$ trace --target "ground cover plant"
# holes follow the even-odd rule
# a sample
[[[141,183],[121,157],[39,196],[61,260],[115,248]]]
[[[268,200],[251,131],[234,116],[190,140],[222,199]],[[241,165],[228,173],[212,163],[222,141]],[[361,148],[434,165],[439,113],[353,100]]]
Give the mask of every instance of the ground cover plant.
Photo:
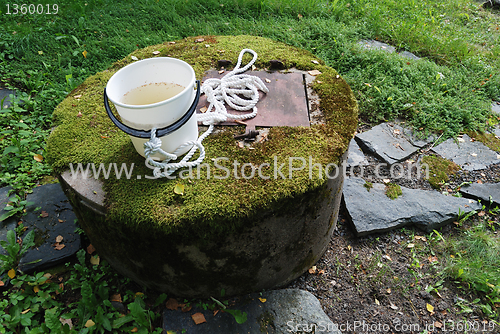
[[[500,19],[497,11],[483,9],[479,2],[463,0],[437,1],[310,0],[306,1],[208,0],[176,0],[164,1],[146,0],[117,2],[108,0],[68,1],[54,9],[52,2],[42,1],[45,14],[15,14],[12,2],[0,0],[0,78],[2,86],[15,88],[19,92],[12,107],[0,109],[0,185],[13,187],[8,213],[22,215],[26,193],[51,172],[44,158],[45,139],[50,131],[52,112],[55,106],[87,77],[105,69],[137,48],[198,35],[231,35],[244,34],[264,36],[309,50],[339,71],[351,86],[359,102],[362,124],[373,124],[398,117],[404,119],[418,131],[439,133],[441,141],[462,132],[479,133],[497,121],[490,113],[490,99],[500,99]],[[91,256],[83,252],[61,273],[36,273],[28,275],[15,270],[17,247],[10,243],[13,259],[2,258],[3,282],[9,284],[0,302],[0,332],[17,331],[36,333],[130,331],[147,332],[158,328],[160,306],[167,296],[161,295],[147,298],[142,290],[118,275],[106,263],[90,264]],[[443,286],[460,286],[465,295],[456,301],[465,320],[471,314],[498,321],[499,287],[498,258],[498,212],[486,209],[456,225],[445,235],[440,231],[425,236],[430,242],[422,250],[411,231],[401,233],[407,241],[398,250],[409,262],[408,272],[415,279],[406,286],[393,280],[389,266],[378,267],[379,261],[339,257],[334,272],[345,269],[349,260],[358,270],[352,273],[360,276],[363,266],[370,267],[375,278],[405,295],[411,289],[420,289],[437,296]],[[387,42],[399,49],[410,51],[425,59],[417,61],[382,52],[365,52],[357,41],[371,38]],[[117,310],[111,305],[119,296],[125,309]],[[485,268],[483,260],[496,265],[480,272],[475,267]],[[314,283],[327,277],[310,274]],[[352,282],[365,282],[352,275]],[[373,277],[369,278],[370,285],[376,287]],[[444,261],[431,261],[433,255]],[[424,275],[427,286],[421,285]],[[363,239],[360,244],[371,244]]]

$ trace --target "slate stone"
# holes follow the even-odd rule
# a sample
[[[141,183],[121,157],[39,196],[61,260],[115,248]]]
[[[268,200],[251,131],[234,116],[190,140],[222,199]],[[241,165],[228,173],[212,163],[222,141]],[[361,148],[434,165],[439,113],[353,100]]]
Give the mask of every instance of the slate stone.
[[[20,262],[19,269],[25,272],[37,271],[64,262],[70,257],[74,255],[81,247],[80,235],[74,231],[77,227],[75,223],[76,218],[68,201],[59,184],[48,184],[33,189],[33,193],[27,196],[27,202],[34,202],[26,207],[27,213],[22,219],[24,225],[27,229],[26,233],[33,229],[35,229],[37,247],[30,249],[23,257]],[[64,238],[61,243],[66,246],[60,250],[57,250],[53,247],[59,234]],[[47,213],[48,217],[41,217],[42,210]],[[6,227],[2,226],[2,230],[6,231],[13,226]],[[30,263],[34,261],[39,261],[35,263]]]
[[[368,162],[360,147],[358,145],[354,139],[351,139],[348,150],[347,167],[351,167],[363,165],[366,165]]]
[[[229,309],[242,311],[247,313],[247,321],[242,324],[238,324],[232,315],[226,312],[218,312],[215,316],[212,310],[195,307],[188,312],[183,312],[179,309],[174,311],[165,309],[163,315],[163,326],[164,332],[170,332],[192,334],[257,334],[266,333],[270,334],[287,333],[327,333],[342,334],[322,309],[320,303],[312,294],[306,291],[297,289],[283,289],[251,294],[229,300]],[[207,321],[196,326],[191,316],[200,311]]]
[[[467,199],[444,195],[434,190],[430,191],[401,187],[402,195],[393,200],[385,195],[385,184],[374,183],[370,190],[364,187],[365,181],[360,178],[346,178],[344,182],[343,195],[343,203],[349,219],[353,224],[359,237],[371,233],[387,231],[409,225],[413,225],[428,232],[438,228],[455,220],[459,212],[468,212],[482,208],[477,202]]]
[[[411,155],[419,150],[419,147],[412,145],[405,135],[402,127],[391,123],[383,123],[374,127],[370,130],[356,135],[355,138],[358,144],[363,148],[371,152],[389,164],[397,163],[406,159]]]
[[[489,183],[485,184],[473,183],[474,184],[467,185],[461,188],[460,192],[464,197],[468,197],[481,200],[482,204],[489,205],[490,201],[490,196],[494,206],[500,206],[500,183]]]
[[[500,115],[500,102],[494,101],[492,104],[492,111],[495,113]]]
[[[381,42],[373,40],[362,40],[358,43],[362,45],[367,49],[378,49],[386,51],[390,53],[392,53],[396,51],[396,49],[392,46],[388,44]],[[415,60],[419,60],[420,58],[412,53],[407,51],[403,51],[398,53],[400,56],[411,59]]]
[[[4,87],[0,87],[0,103],[5,97],[3,104],[0,109],[5,108],[9,108],[11,105],[11,100],[9,96],[11,94],[15,95],[15,91],[8,89]]]
[[[500,129],[494,129],[493,132],[493,134],[499,137],[500,137]]]
[[[472,171],[484,169],[490,166],[490,165],[500,163],[500,155],[483,144],[478,141],[471,142],[470,137],[463,134],[463,138],[459,139],[460,141],[455,142],[453,138],[449,139],[432,149],[436,153],[447,159],[452,161],[459,165],[464,170]]]
[[[10,217],[0,223],[0,240],[4,241],[8,240],[7,239],[6,235],[8,230],[11,230],[15,228],[17,224],[17,220],[13,217]],[[8,193],[11,188],[12,187],[2,187],[4,188],[0,188],[0,216],[5,212],[4,208],[8,202],[9,197]],[[2,248],[0,246],[0,253],[2,254],[6,254],[6,251]]]

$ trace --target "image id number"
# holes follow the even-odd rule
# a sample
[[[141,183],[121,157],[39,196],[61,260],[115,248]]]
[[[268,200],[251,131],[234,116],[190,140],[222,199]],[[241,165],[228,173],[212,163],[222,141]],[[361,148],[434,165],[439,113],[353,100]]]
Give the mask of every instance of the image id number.
[[[57,14],[59,9],[58,4],[48,4],[44,5],[40,4],[34,5],[36,4],[6,4],[7,9],[6,14],[9,15],[21,15],[32,14],[30,15],[39,14]]]

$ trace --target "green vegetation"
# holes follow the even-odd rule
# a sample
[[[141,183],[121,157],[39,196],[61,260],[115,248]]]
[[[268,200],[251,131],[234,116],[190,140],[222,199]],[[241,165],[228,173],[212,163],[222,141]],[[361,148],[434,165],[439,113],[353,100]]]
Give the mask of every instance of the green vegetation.
[[[429,182],[434,189],[440,189],[443,185],[449,181],[449,176],[454,175],[461,168],[453,162],[443,158],[436,156],[424,156],[422,160],[422,164],[427,164],[427,166],[423,165],[425,168],[429,167]]]
[[[500,153],[500,139],[495,136],[494,134],[482,132],[468,132],[468,135],[473,139],[481,142],[488,147],[497,152]]]
[[[368,190],[366,191],[369,191],[373,188],[373,183],[371,182],[364,182],[366,183],[362,185]]]
[[[386,190],[385,192],[386,196],[393,200],[397,198],[402,195],[402,190],[400,186],[396,184],[391,183],[387,183],[389,184],[386,184]]]

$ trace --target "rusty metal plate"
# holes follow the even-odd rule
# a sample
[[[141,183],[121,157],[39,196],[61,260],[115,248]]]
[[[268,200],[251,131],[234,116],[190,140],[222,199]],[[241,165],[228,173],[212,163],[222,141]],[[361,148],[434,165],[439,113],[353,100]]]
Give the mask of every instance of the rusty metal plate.
[[[310,124],[309,119],[308,107],[303,77],[303,73],[288,73],[257,71],[246,72],[246,73],[261,78],[270,91],[266,94],[259,91],[260,97],[257,104],[258,112],[254,118],[243,120],[247,125],[246,132],[257,127],[290,126],[302,126],[309,127]],[[220,74],[214,70],[207,72],[203,80],[210,78],[222,78],[227,72]],[[205,95],[201,95],[197,109],[199,114],[199,109],[208,105]],[[243,114],[251,112],[243,112],[234,110],[226,105],[228,113],[235,114]],[[231,121],[220,123],[223,125],[242,125]]]

